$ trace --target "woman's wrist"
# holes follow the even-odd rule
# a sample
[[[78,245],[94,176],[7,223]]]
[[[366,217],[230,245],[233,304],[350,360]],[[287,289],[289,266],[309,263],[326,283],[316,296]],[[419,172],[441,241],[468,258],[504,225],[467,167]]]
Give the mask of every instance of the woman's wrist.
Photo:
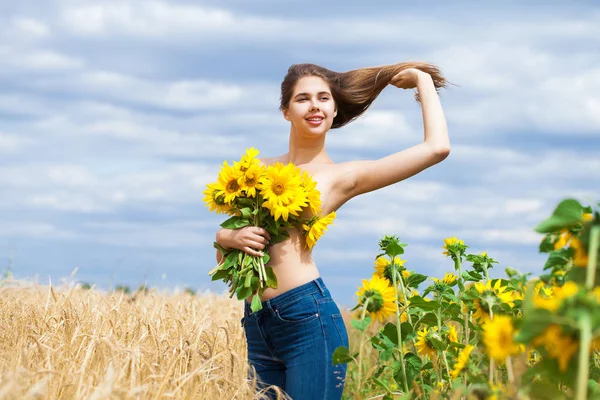
[[[433,88],[435,91],[435,86],[432,79],[431,75],[423,71],[419,71],[417,75],[417,89],[419,92],[423,90],[429,88]]]
[[[216,242],[222,247],[226,250],[229,250],[230,246],[230,242],[231,232],[232,234],[233,230],[225,228],[222,228],[217,231],[216,236]]]

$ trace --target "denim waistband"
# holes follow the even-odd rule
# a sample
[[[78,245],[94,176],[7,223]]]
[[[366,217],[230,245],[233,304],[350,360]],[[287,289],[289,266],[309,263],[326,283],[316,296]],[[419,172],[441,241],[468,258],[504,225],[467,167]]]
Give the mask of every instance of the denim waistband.
[[[258,311],[257,314],[281,307],[299,298],[309,294],[318,293],[322,297],[330,297],[330,293],[321,277],[320,277],[311,281],[289,290],[270,299],[261,302],[262,306],[262,310]],[[245,315],[249,315],[252,314],[251,305],[244,299],[245,311]]]

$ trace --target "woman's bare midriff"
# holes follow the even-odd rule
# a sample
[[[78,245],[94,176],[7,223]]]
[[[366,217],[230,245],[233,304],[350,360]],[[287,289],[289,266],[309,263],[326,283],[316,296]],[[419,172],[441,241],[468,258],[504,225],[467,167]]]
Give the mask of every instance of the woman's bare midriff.
[[[285,240],[270,247],[268,251],[271,258],[267,265],[272,267],[277,278],[278,284],[278,288],[269,288],[265,289],[261,297],[261,301],[265,301],[292,289],[318,278],[320,274],[313,260],[311,250],[305,249],[304,239],[296,228],[290,231],[290,238]],[[247,300],[250,304],[254,296],[250,296]]]

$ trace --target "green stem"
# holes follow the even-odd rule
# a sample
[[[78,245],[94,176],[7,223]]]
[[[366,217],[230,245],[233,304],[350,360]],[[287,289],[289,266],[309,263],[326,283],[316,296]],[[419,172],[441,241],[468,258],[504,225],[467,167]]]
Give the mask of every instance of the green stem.
[[[438,302],[439,307],[436,311],[435,314],[437,319],[438,325],[438,331],[441,336],[441,329],[442,331],[441,324],[441,305],[439,301]],[[446,368],[447,375],[450,376],[450,369],[448,364],[446,354],[446,350],[442,351],[442,356],[444,360],[444,364]],[[440,374],[440,377],[443,377],[443,374]]]
[[[397,273],[394,261],[395,257],[391,257],[391,267],[393,283],[395,294],[396,313],[397,339],[398,343],[397,346],[399,351],[400,359],[400,363],[401,371],[403,379],[403,384],[406,395],[409,391],[405,368],[404,361],[404,357],[401,337],[401,331],[400,312],[398,290],[398,286],[396,281],[396,277]]]
[[[489,371],[491,383],[494,384],[495,380],[495,365],[494,360],[491,356],[489,362]],[[490,320],[493,320],[493,314],[492,307],[488,301],[488,307],[490,315]]]
[[[587,388],[589,373],[589,362],[591,339],[592,341],[591,331],[592,327],[589,313],[584,313],[579,320],[580,334],[580,344],[578,366],[578,372],[576,392],[575,400],[583,400],[587,399]]]
[[[488,280],[489,282],[488,268],[488,264],[487,262],[483,264],[484,274],[485,274],[486,282],[486,284]]]
[[[600,246],[600,224],[592,227],[590,234],[590,247],[589,251],[588,264],[586,274],[586,287],[591,291],[594,287],[595,279],[595,275],[597,267],[597,261],[598,249]]]
[[[361,388],[362,372],[362,356],[363,352],[362,352],[364,337],[364,331],[367,329],[363,329],[361,332],[361,336],[359,344],[359,352],[357,364],[358,364],[358,381],[357,379],[359,389]],[[364,321],[365,316],[369,302],[370,302],[371,298],[369,296],[369,299],[368,297],[363,305],[363,308],[361,317],[361,321]]]
[[[461,261],[459,257],[455,256],[453,258],[455,265],[455,271],[456,269],[458,271],[459,289],[463,293],[465,289],[462,274],[462,270]]]

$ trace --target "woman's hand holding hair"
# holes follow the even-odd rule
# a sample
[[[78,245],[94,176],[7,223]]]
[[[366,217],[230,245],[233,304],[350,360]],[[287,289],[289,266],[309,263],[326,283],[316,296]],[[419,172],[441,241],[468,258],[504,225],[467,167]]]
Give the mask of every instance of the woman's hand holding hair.
[[[401,71],[392,77],[389,83],[399,88],[404,89],[412,89],[417,87],[420,76],[429,75],[427,73],[415,68],[408,68]]]
[[[254,226],[247,226],[242,228],[233,230],[224,228],[221,228],[217,233],[217,241],[221,246],[227,250],[231,248],[236,248],[254,256],[263,256],[263,254],[260,250],[264,249],[268,244],[269,240],[271,239],[269,234],[265,229]]]

